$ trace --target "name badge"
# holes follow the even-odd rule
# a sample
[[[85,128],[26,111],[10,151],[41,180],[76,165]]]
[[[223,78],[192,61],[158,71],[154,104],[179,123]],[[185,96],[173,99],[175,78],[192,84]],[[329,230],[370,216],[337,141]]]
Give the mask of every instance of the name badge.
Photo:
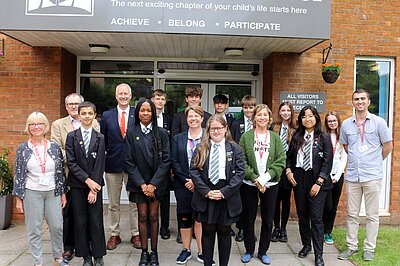
[[[364,152],[368,151],[368,146],[367,145],[363,145],[359,147],[359,151],[360,153],[364,153]]]

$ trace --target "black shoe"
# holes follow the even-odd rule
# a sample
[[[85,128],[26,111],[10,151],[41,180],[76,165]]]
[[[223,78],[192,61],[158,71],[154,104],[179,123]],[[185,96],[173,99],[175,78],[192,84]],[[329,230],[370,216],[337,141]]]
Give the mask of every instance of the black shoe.
[[[146,251],[142,251],[139,263],[139,266],[145,266],[149,264],[149,253]]]
[[[298,257],[301,258],[305,258],[311,250],[311,247],[309,246],[303,246],[303,247],[298,254]]]
[[[181,234],[179,230],[177,234],[176,242],[182,244],[183,243],[182,240]]]
[[[159,265],[158,256],[157,252],[151,252],[150,257],[150,261],[149,265],[152,266],[157,266]]]
[[[90,255],[84,258],[83,266],[93,266],[93,263],[92,258]]]
[[[99,258],[95,258],[94,261],[94,266],[104,266],[104,262],[103,257],[97,257]]]
[[[231,236],[235,236],[235,233],[231,227],[230,232]]]
[[[315,266],[324,266],[324,261],[322,255],[316,255],[315,260]]]
[[[277,242],[280,237],[280,229],[276,228],[273,230],[273,232],[271,237],[271,241],[273,242]]]
[[[278,239],[279,242],[287,242],[288,240],[287,233],[286,229],[281,229],[280,236]]]
[[[243,230],[241,229],[239,229],[238,233],[236,235],[235,240],[238,242],[243,242],[244,238]]]
[[[161,238],[165,240],[170,238],[170,232],[168,228],[165,228],[161,227],[160,230],[160,234]]]

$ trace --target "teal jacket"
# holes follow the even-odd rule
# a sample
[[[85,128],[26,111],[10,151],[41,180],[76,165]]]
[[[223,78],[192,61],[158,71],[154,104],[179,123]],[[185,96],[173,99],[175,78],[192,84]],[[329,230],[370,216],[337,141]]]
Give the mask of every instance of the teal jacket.
[[[279,182],[283,170],[286,166],[286,155],[285,151],[278,134],[268,129],[270,136],[270,146],[269,155],[267,163],[267,172],[270,174],[271,178],[270,182]],[[240,140],[240,146],[242,147],[245,165],[245,180],[255,180],[259,175],[256,159],[254,151],[254,130],[249,130],[243,134]]]

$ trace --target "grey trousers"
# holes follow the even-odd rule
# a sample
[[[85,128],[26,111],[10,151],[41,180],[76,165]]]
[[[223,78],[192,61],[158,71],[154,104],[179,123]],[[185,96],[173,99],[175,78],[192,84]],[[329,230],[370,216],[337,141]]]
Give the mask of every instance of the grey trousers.
[[[24,200],[23,200],[25,216],[25,221],[27,229],[28,245],[32,254],[34,264],[43,264],[42,255],[42,229],[43,213],[49,228],[53,258],[58,258],[62,256],[63,224],[61,201],[61,196],[55,197],[54,194],[54,190],[43,192],[26,189]]]

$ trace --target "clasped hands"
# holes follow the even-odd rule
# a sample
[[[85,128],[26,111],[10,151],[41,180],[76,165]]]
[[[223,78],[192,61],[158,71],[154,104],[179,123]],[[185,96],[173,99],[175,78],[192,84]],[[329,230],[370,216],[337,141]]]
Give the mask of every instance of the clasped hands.
[[[145,184],[145,183],[141,185],[142,192],[148,197],[153,198],[155,197],[155,191],[156,187],[152,184]]]
[[[93,180],[92,179],[88,177],[85,181],[85,182],[88,186],[90,189],[90,193],[89,191],[88,197],[87,199],[89,204],[93,204],[96,202],[97,198],[97,193],[101,191],[101,186]]]
[[[264,193],[265,192],[267,188],[259,182],[258,178],[256,178],[253,182],[253,183],[258,189],[261,193]]]
[[[212,190],[207,193],[207,197],[212,200],[221,200],[223,198],[223,194],[219,191],[221,190]]]

